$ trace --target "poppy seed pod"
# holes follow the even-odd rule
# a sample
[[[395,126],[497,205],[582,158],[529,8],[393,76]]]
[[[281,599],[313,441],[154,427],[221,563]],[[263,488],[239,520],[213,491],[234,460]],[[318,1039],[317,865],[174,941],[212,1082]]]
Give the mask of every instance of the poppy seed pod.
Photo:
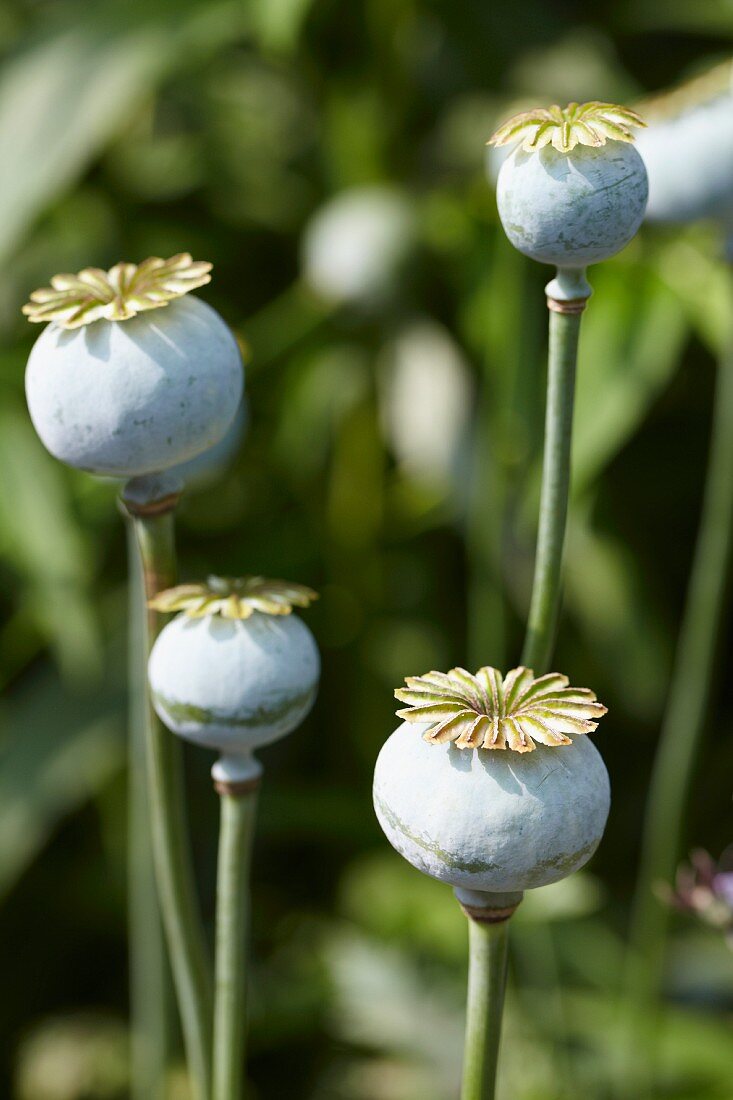
[[[199,454],[181,465],[172,468],[171,472],[179,476],[187,489],[200,492],[219,481],[233,464],[246,436],[249,418],[246,398],[243,397],[232,422],[226,432],[214,446]]]
[[[307,283],[322,299],[333,304],[354,304],[368,307],[386,300],[394,289],[400,272],[414,245],[416,232],[414,212],[407,198],[399,190],[384,186],[352,187],[338,193],[315,213],[305,229],[302,254],[304,275]]]
[[[649,177],[649,200],[646,217],[651,221],[689,222],[707,218],[719,219],[728,227],[733,227],[733,64],[726,62],[685,85],[641,105],[649,122],[648,129],[638,138],[638,149],[646,165]]]
[[[569,688],[567,678],[554,673],[535,680],[532,670],[516,668],[503,678],[495,669],[483,668],[474,676],[462,669],[412,678],[395,695],[412,706],[397,713],[407,719],[384,744],[377,761],[374,780],[374,807],[382,829],[395,849],[419,870],[462,891],[510,896],[560,880],[586,864],[601,840],[610,805],[609,780],[600,754],[583,733],[592,732],[605,710],[590,690]]]
[[[177,735],[232,757],[247,757],[254,750],[287,735],[303,720],[315,699],[320,669],[319,654],[311,632],[302,620],[291,613],[293,606],[308,606],[316,594],[303,586],[256,577],[238,579],[212,577],[203,585],[182,585],[162,593],[150,603],[158,611],[183,611],[163,628],[152,649],[149,664],[149,678],[153,703],[162,721]]]
[[[631,240],[643,220],[649,186],[644,163],[632,143],[631,126],[644,124],[631,110],[609,104],[593,103],[529,111],[506,122],[490,139],[496,146],[522,142],[505,159],[498,174],[497,199],[500,220],[511,243],[521,252],[539,262],[565,269],[580,268],[613,256]]]
[[[34,292],[24,311],[33,322],[50,321],[32,348],[26,371],[26,392],[29,411],[36,431],[50,453],[70,466],[105,476],[134,477],[168,469],[210,448],[224,435],[235,415],[242,395],[243,377],[240,353],[232,333],[217,312],[200,300],[182,295],[209,280],[209,264],[195,264],[187,254],[167,260],[149,260],[139,266],[121,263],[108,272],[89,269],[76,276],[55,276],[49,289]]]

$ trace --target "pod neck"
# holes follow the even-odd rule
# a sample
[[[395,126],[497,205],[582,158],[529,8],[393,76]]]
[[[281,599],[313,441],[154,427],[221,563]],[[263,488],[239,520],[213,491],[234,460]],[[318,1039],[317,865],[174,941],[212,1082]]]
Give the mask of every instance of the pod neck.
[[[215,789],[219,795],[237,796],[241,797],[255,791],[259,786],[263,772],[263,767],[251,752],[237,754],[231,753],[222,755],[213,766],[211,773]]]
[[[456,887],[454,893],[466,916],[477,923],[488,924],[500,923],[507,920],[511,917],[522,900],[523,896],[523,891],[503,893],[473,890]]]
[[[586,268],[573,268],[557,267],[556,276],[545,287],[548,308],[555,312],[574,314],[583,313],[588,299],[592,293],[592,289],[586,278]]]
[[[174,509],[184,488],[184,481],[179,475],[168,471],[130,478],[124,486],[120,499],[125,510],[132,516],[153,516],[163,514]]]

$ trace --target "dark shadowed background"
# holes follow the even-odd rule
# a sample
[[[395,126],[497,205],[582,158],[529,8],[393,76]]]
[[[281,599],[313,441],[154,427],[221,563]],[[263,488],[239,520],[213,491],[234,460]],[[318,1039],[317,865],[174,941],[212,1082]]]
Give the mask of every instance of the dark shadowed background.
[[[421,877],[388,848],[371,813],[370,778],[377,751],[396,723],[392,690],[405,676],[455,664],[511,666],[518,658],[531,573],[544,396],[545,271],[506,244],[484,169],[484,141],[517,101],[609,100],[632,103],[730,53],[733,13],[722,1],[485,4],[466,0],[127,0],[123,3],[0,2],[0,610],[0,966],[0,1095],[19,1100],[117,1100],[126,1095],[125,631],[127,550],[113,485],[61,468],[38,443],[25,411],[22,370],[36,334],[19,313],[27,294],[57,272],[185,251],[214,263],[214,280],[202,292],[248,345],[249,427],[241,449],[216,485],[188,493],[179,512],[181,578],[261,572],[314,585],[322,599],[306,615],[324,655],[321,695],[304,729],[261,755],[266,768],[254,869],[254,978],[251,1063],[252,1097],[321,1100],[442,1100],[455,1094],[462,1022],[465,922],[448,889]],[[713,229],[645,232],[618,257],[590,273],[595,292],[583,325],[565,606],[556,665],[596,691],[611,712],[595,737],[610,770],[614,799],[607,835],[589,870],[524,902],[515,924],[502,1096],[522,1100],[610,1097],[626,934],[637,866],[641,820],[699,512],[717,354],[733,298]],[[676,917],[664,991],[659,1097],[731,1100],[733,958],[717,933]],[[719,853],[731,842],[731,632],[687,813],[684,841]],[[191,824],[207,918],[212,919],[217,813],[206,752],[187,748]]]

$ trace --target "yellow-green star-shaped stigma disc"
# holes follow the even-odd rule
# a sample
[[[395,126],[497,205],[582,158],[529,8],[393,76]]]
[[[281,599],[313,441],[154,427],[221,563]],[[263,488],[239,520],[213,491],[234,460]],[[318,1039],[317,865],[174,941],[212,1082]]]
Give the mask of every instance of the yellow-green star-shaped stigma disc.
[[[644,122],[636,112],[626,107],[598,101],[583,104],[571,103],[564,108],[554,104],[548,108],[538,107],[515,115],[497,129],[489,140],[489,144],[500,146],[519,142],[525,151],[537,151],[551,144],[558,152],[568,153],[578,145],[600,148],[609,140],[633,142],[632,128],[645,126]]]
[[[120,262],[107,271],[96,268],[86,268],[76,274],[59,274],[52,277],[51,286],[31,292],[30,302],[23,306],[23,312],[32,323],[53,322],[64,329],[75,329],[99,320],[125,321],[142,312],[163,307],[173,300],[210,282],[212,264],[205,261],[194,261],[189,253],[180,253],[166,260],[156,257],[149,258],[139,264]]]
[[[395,690],[395,697],[409,707],[396,713],[407,722],[425,725],[424,740],[434,743],[453,742],[458,749],[509,749],[522,753],[534,750],[537,742],[552,747],[570,745],[568,734],[584,734],[594,731],[607,708],[598,702],[595,694],[590,689],[570,687],[566,676],[554,672],[535,679],[532,669],[517,667],[504,676],[496,668],[482,667],[475,675],[457,667],[446,673],[432,671],[422,676],[405,678],[407,687]]]
[[[201,618],[211,615],[218,615],[224,618],[241,620],[250,618],[254,612],[280,616],[290,614],[294,607],[306,608],[319,597],[317,593],[304,585],[260,576],[247,576],[240,578],[209,576],[204,583],[184,584],[163,591],[148,602],[151,608],[164,613],[183,612],[191,618]]]

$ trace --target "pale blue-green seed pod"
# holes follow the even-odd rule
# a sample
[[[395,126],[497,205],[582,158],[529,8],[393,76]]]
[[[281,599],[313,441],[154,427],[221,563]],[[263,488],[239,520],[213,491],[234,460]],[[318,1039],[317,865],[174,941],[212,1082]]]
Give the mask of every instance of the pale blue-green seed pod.
[[[479,750],[461,751],[451,743],[431,744],[421,738],[425,728],[404,723],[385,743],[376,762],[373,793],[375,810],[381,826],[392,846],[417,869],[456,888],[491,894],[512,894],[556,882],[582,867],[594,853],[602,837],[610,806],[610,788],[607,772],[599,752],[588,738],[582,737],[561,748],[538,747],[534,752],[518,757],[515,753]]]
[[[50,453],[66,464],[97,474],[130,477],[166,469],[189,459],[215,444],[231,425],[243,393],[243,369],[237,344],[229,328],[212,308],[199,299],[188,297],[172,301],[168,306],[121,321],[101,321],[68,331],[53,322],[45,328],[32,349],[26,372],[26,393],[29,411],[37,433]]]
[[[256,612],[247,620],[228,620],[216,615],[196,619],[180,614],[165,627],[154,644],[149,663],[149,677],[154,707],[165,724],[177,735],[225,754],[247,754],[288,734],[300,724],[314,703],[321,665],[313,635],[304,622],[295,615],[273,616]]]
[[[632,144],[612,141],[598,149],[579,145],[566,154],[550,146],[530,152],[518,147],[505,160],[499,172],[497,187],[497,199],[500,218],[509,240],[522,253],[539,262],[563,268],[582,268],[615,255],[633,238],[643,220],[648,192],[647,174],[641,157]]]
[[[637,139],[638,149],[645,162],[649,177],[649,200],[646,217],[651,221],[682,223],[706,219],[718,219],[728,228],[733,226],[733,65],[727,62],[685,85],[651,101],[640,108],[648,122],[648,127]]]
[[[535,679],[533,670],[520,666],[505,675],[487,665],[473,675],[461,667],[410,678],[394,695],[409,706],[396,712],[406,721],[388,739],[377,758],[373,789],[374,807],[381,826],[393,847],[417,869],[454,887],[462,903],[495,910],[515,906],[523,891],[556,882],[583,866],[596,850],[602,836],[610,806],[609,780],[602,758],[588,737],[607,710],[589,689],[570,687],[567,677],[553,673]]]
[[[548,288],[548,296],[585,298],[591,294],[583,273],[586,266],[613,256],[632,239],[643,219],[648,193],[648,181],[643,161],[633,146],[632,128],[645,125],[638,115],[626,107],[600,102],[572,103],[565,107],[535,108],[512,117],[497,130],[488,143],[498,149],[515,147],[500,166],[497,184],[497,200],[500,219],[511,243],[530,258],[559,268],[559,283]]]
[[[225,761],[245,762],[247,771],[253,750],[286,736],[299,725],[314,703],[320,672],[320,657],[311,631],[292,610],[293,606],[307,607],[317,594],[304,586],[258,577],[232,578],[210,577],[206,583],[182,585],[159,594],[150,605],[160,611],[183,611],[163,628],[152,649],[148,671],[153,704],[162,721],[177,735],[221,753]]]
[[[235,416],[243,392],[242,361],[235,338],[220,316],[204,302],[184,295],[210,281],[211,264],[182,253],[165,260],[154,256],[137,265],[122,261],[107,271],[96,268],[53,276],[50,286],[33,292],[23,310],[30,321],[47,325],[31,351],[26,372],[26,395],[31,418],[42,442],[54,456],[71,466],[104,476],[139,478],[167,470],[212,447],[222,438]]]
[[[233,464],[246,436],[249,418],[246,396],[243,396],[231,425],[221,439],[210,448],[184,463],[171,469],[171,473],[179,475],[187,490],[199,492],[219,482],[228,469]]]

